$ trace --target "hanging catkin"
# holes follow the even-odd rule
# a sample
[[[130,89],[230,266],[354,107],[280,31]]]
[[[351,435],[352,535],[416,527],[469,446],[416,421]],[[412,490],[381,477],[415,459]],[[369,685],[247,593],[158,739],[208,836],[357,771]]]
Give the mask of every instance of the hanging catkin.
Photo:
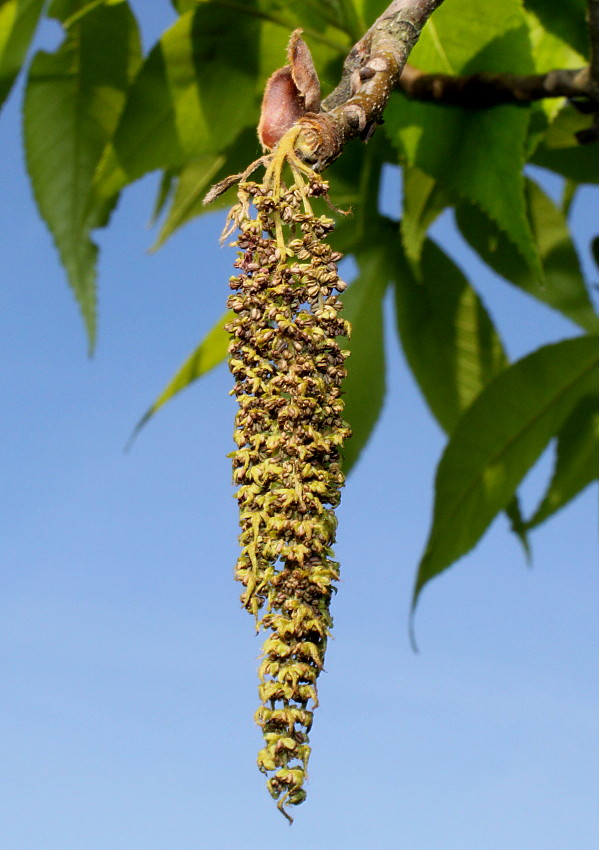
[[[328,184],[293,157],[292,138],[270,165],[262,184],[246,181],[239,186],[238,203],[230,213],[228,233],[237,227],[238,274],[231,277],[228,304],[235,317],[225,326],[230,335],[230,368],[235,380],[234,392],[239,406],[236,418],[233,474],[240,513],[240,551],[235,577],[243,584],[242,603],[256,618],[258,628],[268,631],[259,671],[261,704],[255,716],[263,731],[264,745],[258,756],[259,769],[269,776],[267,787],[288,819],[284,806],[300,804],[305,798],[304,782],[309,754],[308,735],[318,700],[316,682],[322,668],[332,621],[329,608],[340,567],[333,557],[336,523],[335,511],[344,481],[339,450],[351,431],[343,419],[342,384],[348,352],[340,347],[338,337],[349,336],[349,324],[339,316],[343,305],[336,295],[345,289],[336,269],[341,256],[324,241],[335,225],[333,218],[313,212],[313,201],[327,194]],[[288,189],[282,181],[281,172],[287,164],[294,179]]]

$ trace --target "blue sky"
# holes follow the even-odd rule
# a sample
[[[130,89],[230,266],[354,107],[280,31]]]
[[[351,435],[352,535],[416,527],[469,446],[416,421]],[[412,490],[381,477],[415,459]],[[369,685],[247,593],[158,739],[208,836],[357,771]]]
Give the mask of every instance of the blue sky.
[[[211,216],[190,225],[154,256],[146,252],[154,236],[145,228],[157,178],[149,177],[126,191],[108,232],[100,234],[100,340],[94,360],[87,359],[82,326],[49,237],[35,213],[20,154],[18,91],[0,117],[2,139],[0,252],[4,270],[0,301],[1,392],[0,566],[0,819],[4,846],[13,850],[163,850],[298,848],[409,850],[595,850],[599,833],[599,691],[597,672],[599,587],[596,486],[532,536],[534,563],[530,569],[501,518],[478,547],[423,593],[416,621],[419,654],[412,653],[406,632],[413,575],[429,528],[434,468],[444,441],[408,374],[395,339],[389,333],[390,376],[384,416],[344,491],[337,547],[343,578],[334,604],[335,638],[329,647],[312,738],[309,795],[291,829],[276,811],[254,762],[261,737],[251,718],[257,705],[256,670],[260,645],[249,616],[240,610],[232,572],[237,550],[237,520],[228,460],[234,411],[228,371],[221,367],[169,405],[146,428],[127,455],[122,449],[141,414],[223,309],[233,251],[217,247],[223,216]],[[473,277],[504,335],[510,355],[517,358],[540,344],[576,335],[575,328],[490,275],[457,240],[450,220],[442,219],[433,233]],[[588,241],[597,231],[598,192],[585,189],[574,207],[575,230],[590,282],[599,278],[589,258]],[[524,485],[524,502],[532,508],[551,469],[546,457]],[[400,189],[397,174],[388,174],[384,207],[396,213]]]

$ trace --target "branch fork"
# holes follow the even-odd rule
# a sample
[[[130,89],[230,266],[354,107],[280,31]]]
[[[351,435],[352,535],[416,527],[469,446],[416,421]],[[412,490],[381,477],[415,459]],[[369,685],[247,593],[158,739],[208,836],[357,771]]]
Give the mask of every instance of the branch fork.
[[[409,98],[470,108],[486,108],[501,104],[525,104],[549,97],[566,97],[581,112],[594,114],[594,125],[576,135],[578,143],[585,144],[599,140],[599,0],[588,0],[588,19],[591,50],[589,66],[581,69],[556,69],[543,74],[481,73],[459,77],[443,74],[427,74],[408,64],[407,60],[432,12],[440,6],[443,0],[394,0],[346,56],[339,85],[323,101],[318,78],[310,52],[298,28],[291,36],[287,53],[288,64],[274,73],[267,83],[263,100],[258,135],[266,152],[243,172],[229,177],[212,187],[203,203],[209,203],[235,183],[244,181],[260,166],[269,167],[278,144],[286,137],[286,159],[291,155],[320,173],[339,156],[347,143],[356,136],[367,142],[381,121],[392,90],[400,90]],[[295,128],[292,151],[288,150],[289,130]]]

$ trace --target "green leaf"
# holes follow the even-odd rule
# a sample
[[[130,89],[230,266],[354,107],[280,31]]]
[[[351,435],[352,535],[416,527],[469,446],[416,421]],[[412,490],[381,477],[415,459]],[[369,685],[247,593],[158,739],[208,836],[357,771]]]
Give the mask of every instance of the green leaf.
[[[347,145],[342,154],[326,171],[326,178],[330,185],[330,196],[338,207],[343,210],[355,210],[355,215],[351,217],[354,242],[362,236],[364,231],[360,221],[360,216],[364,215],[367,219],[364,225],[367,230],[369,223],[369,193],[374,197],[374,204],[378,203],[379,179],[376,170],[377,157],[383,155],[385,151],[382,143],[386,142],[383,134],[376,134],[368,145],[353,144]],[[377,175],[373,177],[373,170]]]
[[[191,159],[219,154],[230,145],[245,125],[256,121],[255,76],[258,70],[258,49],[261,23],[251,15],[237,14],[215,2],[207,2],[183,14],[165,33],[147,57],[133,86],[111,144],[105,152],[95,180],[94,193],[97,199],[110,198],[126,185],[152,170],[180,165]]]
[[[461,414],[479,394],[485,385],[506,366],[507,362],[500,339],[482,302],[457,266],[432,241],[426,241],[421,262],[421,280],[416,279],[400,251],[396,250],[393,258],[394,268],[397,325],[403,349],[413,373],[432,413],[447,432],[452,433]]]
[[[536,149],[531,159],[533,163],[558,173],[579,183],[599,183],[599,161],[596,144],[580,145],[577,141],[575,134],[592,126],[592,116],[582,114],[570,105],[566,105],[560,112],[547,131],[542,141]]]
[[[139,64],[141,52],[136,21],[125,1],[101,6],[88,13],[70,28],[62,44],[55,53],[39,52],[32,62],[26,86],[24,109],[24,131],[27,166],[38,208],[51,231],[72,288],[79,303],[88,333],[90,349],[94,346],[96,328],[96,269],[97,247],[89,238],[90,227],[104,224],[110,208],[106,204],[95,207],[86,222],[84,216],[88,194],[94,172],[103,150],[116,125],[129,83]]]
[[[165,209],[167,204],[172,197],[179,172],[177,169],[166,169],[161,176],[149,224],[151,226],[155,225]]]
[[[589,396],[581,400],[560,430],[558,438],[556,467],[552,479],[545,495],[536,512],[526,525],[527,530],[536,526],[563,507],[581,491],[599,478],[599,396]]]
[[[599,317],[595,312],[587,291],[577,255],[565,217],[561,211],[535,182],[526,180],[526,194],[529,219],[544,270],[544,281],[538,280],[509,241],[493,223],[474,206],[463,204],[456,207],[456,221],[465,238],[487,264],[503,277],[532,296],[554,308],[585,329],[594,332],[599,331]]]
[[[219,208],[232,206],[231,192],[226,192],[208,206],[204,205],[203,200],[210,186],[233,174],[242,172],[255,156],[256,135],[254,129],[246,128],[229,148],[221,154],[206,155],[191,160],[180,168],[174,180],[175,186],[172,196],[172,202],[152,250],[157,250],[180,228],[199,215],[214,211]]]
[[[417,279],[402,256],[397,259],[395,285],[397,322],[401,343],[411,368],[430,409],[446,432],[451,433],[463,412],[494,377],[506,367],[507,359],[501,341],[481,300],[460,270],[431,240],[424,243],[424,255]],[[528,559],[530,550],[518,499],[516,495],[505,509],[513,531],[520,541]]]
[[[528,539],[527,530],[528,530],[523,517],[519,499],[516,494],[507,506],[505,510],[506,515],[510,523],[510,529],[516,536],[522,546],[528,564],[530,564],[532,559],[532,554],[530,544]]]
[[[342,28],[349,34],[353,42],[357,42],[367,29],[366,23],[360,13],[354,0],[333,0],[333,4],[337,11]],[[316,1],[322,6],[321,0]]]
[[[218,182],[216,177],[226,160],[225,156],[220,154],[214,154],[197,158],[184,165],[177,176],[171,205],[158,237],[151,250],[159,249],[175,231],[186,223],[206,210],[202,202],[207,191],[212,183]]]
[[[585,19],[586,7],[586,0],[561,0],[557,3],[550,0],[524,0],[524,5],[526,9],[534,14],[546,31],[552,35],[558,41],[566,44],[580,55],[584,56],[588,54],[588,33]],[[561,65],[558,57],[557,62],[550,67],[566,67]],[[551,70],[547,67],[539,70]]]
[[[35,32],[44,0],[1,0],[0,5],[0,106],[4,103],[20,70],[25,59],[28,48]]]
[[[570,179],[566,179],[563,185],[560,202],[560,209],[565,219],[567,220],[570,214],[573,202],[577,194],[580,185],[575,181]]]
[[[403,212],[401,226],[401,236],[405,254],[415,273],[419,276],[419,266],[422,249],[428,229],[442,211],[451,204],[451,199],[449,194],[434,178],[417,168],[406,165],[403,170]]]
[[[427,545],[419,567],[413,597],[413,608],[425,584],[470,550],[479,540],[496,515],[508,505],[518,485],[574,408],[585,396],[599,394],[599,335],[588,335],[543,347],[509,367],[496,377],[465,412],[454,430],[437,470],[433,521]]]
[[[569,30],[563,18],[568,17],[568,23],[573,23],[576,16],[563,16],[563,4],[555,4],[550,7],[545,3],[533,2],[526,12],[535,73],[544,73],[557,68],[580,68],[587,64],[585,55],[573,48],[569,40]],[[563,106],[563,100],[559,98],[546,98],[531,105],[531,121],[529,131],[528,150],[529,156],[541,140],[548,126],[559,113]],[[584,17],[581,14],[579,22],[585,30]]]
[[[419,102],[400,97],[392,99],[385,113],[385,128],[407,162],[427,173],[453,194],[459,194],[485,211],[509,237],[532,268],[539,271],[540,265],[528,223],[524,201],[522,171],[528,126],[528,111],[520,106],[506,105],[477,110]],[[493,0],[460,0],[459,21],[451,4],[440,7],[429,20],[410,60],[424,71],[465,74],[481,71],[503,71],[507,68],[516,73],[529,73],[533,68],[527,25],[519,0],[498,3]]]
[[[178,13],[182,14],[197,6],[200,0],[172,0],[172,4]]]
[[[367,28],[371,26],[374,22],[385,10],[389,4],[388,0],[355,0],[355,4],[358,12],[361,16]]]
[[[369,439],[381,412],[385,394],[385,362],[383,316],[383,301],[389,279],[389,268],[388,257],[384,247],[375,243],[367,248],[360,249],[356,257],[360,272],[343,297],[344,308],[343,317],[352,323],[352,331],[350,340],[343,338],[341,342],[344,348],[350,350],[351,354],[346,363],[348,374],[343,386],[345,406],[344,417],[352,427],[352,437],[344,446],[344,469],[346,473],[352,468]]]
[[[179,369],[167,385],[138,422],[129,441],[129,445],[156,412],[175,396],[218,365],[227,358],[229,337],[223,326],[234,316],[233,312],[228,312],[221,317]]]

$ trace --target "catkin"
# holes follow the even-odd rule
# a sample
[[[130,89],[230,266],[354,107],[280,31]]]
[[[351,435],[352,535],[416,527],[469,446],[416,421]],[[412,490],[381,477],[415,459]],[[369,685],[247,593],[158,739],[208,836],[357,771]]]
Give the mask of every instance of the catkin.
[[[294,168],[295,183],[288,189],[278,180],[240,184],[238,204],[231,210],[229,231],[237,227],[238,273],[230,279],[228,306],[235,316],[225,326],[230,335],[230,368],[236,382],[232,391],[238,402],[234,438],[237,448],[232,454],[233,474],[240,514],[240,553],[234,574],[244,587],[241,604],[256,617],[257,627],[268,631],[259,670],[261,704],[254,717],[263,730],[264,746],[258,756],[258,767],[268,776],[267,787],[287,819],[286,805],[297,805],[305,799],[304,783],[310,750],[308,736],[318,698],[316,683],[321,670],[332,623],[329,607],[340,569],[332,553],[337,521],[334,512],[344,480],[340,458],[342,443],[352,433],[343,418],[342,384],[348,352],[339,347],[339,337],[349,336],[349,324],[341,318],[339,293],[346,288],[336,269],[341,256],[324,239],[334,229],[334,219],[312,212],[313,200],[326,194],[329,185],[312,171],[306,181]]]

